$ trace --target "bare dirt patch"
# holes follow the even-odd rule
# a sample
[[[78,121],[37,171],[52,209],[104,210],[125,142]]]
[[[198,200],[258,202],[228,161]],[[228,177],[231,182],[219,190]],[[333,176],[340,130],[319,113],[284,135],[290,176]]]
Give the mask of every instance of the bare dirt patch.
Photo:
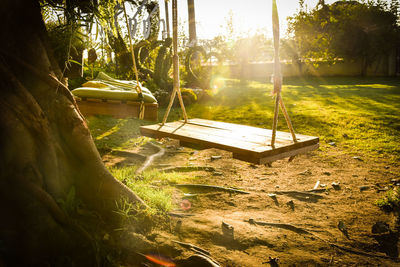
[[[393,231],[397,228],[396,217],[380,210],[374,203],[386,193],[378,190],[384,188],[393,179],[399,178],[399,167],[389,165],[383,160],[373,159],[360,155],[355,158],[336,147],[328,148],[328,151],[317,151],[296,157],[291,163],[286,160],[274,162],[271,167],[260,165],[254,165],[233,159],[229,152],[214,149],[196,150],[185,148],[181,149],[176,141],[167,140],[162,144],[166,149],[166,154],[153,165],[161,168],[179,166],[203,166],[212,167],[214,171],[199,170],[189,172],[195,184],[206,184],[241,189],[250,194],[239,194],[221,191],[189,189],[177,189],[174,198],[176,206],[185,208],[176,211],[192,216],[171,219],[171,230],[161,234],[167,238],[193,244],[208,251],[212,257],[223,266],[268,266],[269,257],[278,258],[281,266],[400,266],[397,261],[388,257],[395,255],[398,250],[397,240],[395,236],[390,246],[391,253],[384,247],[371,232],[372,226],[379,221],[386,222]],[[103,157],[107,164],[117,164],[126,159],[125,155],[108,154]],[[136,159],[128,164],[140,164],[144,159]],[[263,225],[249,222],[267,222],[274,225]],[[310,192],[319,180],[318,190]],[[151,155],[150,151],[134,151]],[[335,245],[354,251],[347,251],[334,246]],[[292,229],[301,229],[307,232],[299,232]],[[334,188],[331,183],[339,184]],[[280,226],[290,225],[294,228]],[[187,251],[187,255],[193,252]]]

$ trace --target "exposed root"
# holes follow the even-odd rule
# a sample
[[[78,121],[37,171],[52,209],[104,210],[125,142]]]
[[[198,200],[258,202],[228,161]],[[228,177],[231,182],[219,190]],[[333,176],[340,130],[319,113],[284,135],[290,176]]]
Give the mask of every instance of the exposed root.
[[[161,171],[166,172],[185,172],[200,171],[204,171],[211,172],[215,171],[215,168],[206,166],[179,166],[177,167],[171,167],[163,169],[161,169]]]
[[[278,223],[272,223],[268,222],[256,221],[253,219],[248,219],[250,220],[245,221],[250,223],[251,224],[259,225],[264,226],[269,226],[284,229],[288,230],[301,234],[313,235],[312,233],[304,229],[290,224]]]
[[[279,223],[272,223],[268,222],[256,221],[254,219],[244,220],[249,223],[257,225],[274,227],[288,230],[301,234],[311,235],[317,239],[322,241],[328,245],[333,248],[335,248],[354,254],[370,257],[374,257],[394,260],[398,261],[398,258],[389,257],[389,256],[375,254],[356,250],[335,244],[324,239],[305,229],[289,224]]]
[[[149,167],[150,167],[154,160],[163,156],[165,152],[165,149],[153,143],[149,142],[150,145],[158,149],[158,152],[147,157],[145,161],[142,165],[142,166],[137,169],[135,173],[140,174],[144,171]]]
[[[233,193],[246,194],[250,194],[250,192],[248,192],[236,189],[218,186],[201,184],[177,184],[176,187],[181,188],[186,188],[193,189],[213,191],[221,191]]]
[[[317,202],[319,200],[323,198],[323,196],[316,194],[308,192],[296,191],[275,191],[272,193],[279,195],[286,195],[301,201],[313,202]]]
[[[203,254],[205,254],[209,256],[210,254],[210,252],[206,250],[192,244],[178,241],[174,240],[171,241],[180,245],[185,248],[193,250],[195,250],[202,253]]]

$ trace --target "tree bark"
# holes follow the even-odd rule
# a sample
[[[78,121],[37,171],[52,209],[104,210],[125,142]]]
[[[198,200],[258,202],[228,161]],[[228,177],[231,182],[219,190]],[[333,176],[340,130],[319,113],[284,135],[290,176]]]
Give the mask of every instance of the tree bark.
[[[18,266],[73,263],[78,266],[92,266],[98,263],[90,238],[85,233],[60,206],[60,201],[65,200],[69,192],[74,188],[77,197],[85,207],[97,213],[107,223],[117,223],[114,212],[117,208],[116,203],[123,198],[142,207],[146,207],[142,200],[110,174],[103,164],[84,119],[67,87],[61,83],[62,74],[53,56],[47,40],[47,33],[42,19],[38,2],[21,0],[4,0],[0,12],[0,114],[0,210],[1,214],[0,227],[0,266],[2,262],[7,266]]]
[[[188,10],[188,17],[189,23],[188,21],[189,31],[189,44],[193,45],[191,46],[196,46],[197,44],[196,22],[195,15],[195,7],[194,0],[187,0]]]

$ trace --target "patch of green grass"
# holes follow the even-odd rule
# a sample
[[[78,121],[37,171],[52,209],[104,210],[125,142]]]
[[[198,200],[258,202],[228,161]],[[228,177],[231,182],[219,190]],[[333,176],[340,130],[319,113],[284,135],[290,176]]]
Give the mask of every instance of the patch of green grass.
[[[400,160],[400,95],[400,84],[398,79],[392,78],[337,78],[325,78],[285,79],[282,94],[296,132],[307,135],[320,136],[322,149],[326,143],[333,142],[350,153],[362,153],[367,156],[376,157],[383,157],[394,163]],[[263,82],[251,81],[244,86],[237,81],[231,80],[228,85],[215,92],[214,100],[206,104],[195,104],[188,108],[188,116],[250,125],[258,127],[271,128],[273,116],[274,100],[271,96],[272,84]],[[278,124],[278,130],[287,131],[286,123],[281,112]]]
[[[140,137],[139,126],[151,123],[147,121],[143,121],[136,119],[117,119],[110,116],[92,116],[87,119],[88,121],[88,125],[95,143],[99,151],[108,151],[114,149],[120,149],[120,150],[132,148],[145,143],[151,139],[141,136]]]
[[[384,158],[394,164],[400,162],[400,84],[398,78],[361,78],[341,77],[319,78],[299,78],[285,79],[282,94],[296,132],[320,137],[322,151],[327,150],[329,142],[335,142],[337,146],[347,153],[358,154],[367,157]],[[196,103],[186,108],[190,118],[200,118],[230,122],[266,128],[272,128],[274,101],[271,95],[272,84],[264,81],[249,81],[243,84],[238,80],[229,80],[225,79],[219,88],[214,88],[212,101],[204,103]],[[104,116],[89,117],[89,127],[99,150],[125,149],[145,144],[149,139],[139,136],[139,126],[155,123],[136,119],[116,119]],[[171,110],[168,121],[182,119],[180,108],[176,106]],[[286,123],[280,111],[278,130],[287,131]],[[159,108],[159,119],[163,116],[165,108]]]
[[[112,175],[126,185],[141,198],[152,208],[154,212],[167,212],[173,210],[172,195],[173,188],[172,185],[178,183],[188,180],[189,178],[184,175],[176,173],[164,173],[157,170],[153,170],[145,171],[141,176],[135,173],[137,167],[130,167],[114,168],[109,168]]]
[[[386,211],[390,211],[397,210],[400,208],[400,189],[398,186],[397,188],[387,191],[384,197],[376,201],[376,205]]]

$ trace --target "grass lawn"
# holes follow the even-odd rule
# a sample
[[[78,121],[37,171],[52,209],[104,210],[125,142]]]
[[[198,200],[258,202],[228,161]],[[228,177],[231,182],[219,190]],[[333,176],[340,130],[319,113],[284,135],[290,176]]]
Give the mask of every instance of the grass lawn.
[[[282,94],[296,132],[307,135],[320,136],[322,149],[330,142],[334,142],[348,153],[362,153],[367,156],[374,157],[384,157],[393,163],[400,161],[400,86],[399,79],[377,78],[309,78],[305,79],[285,79]],[[271,129],[272,125],[274,101],[271,97],[272,84],[254,81],[250,81],[246,85],[242,85],[237,81],[227,81],[228,85],[216,92],[214,100],[206,105],[198,104],[191,106],[188,110],[190,117],[200,117],[208,119],[251,125]],[[278,126],[279,130],[287,131],[286,123],[281,113]]]
[[[382,158],[389,164],[400,164],[400,80],[395,78],[336,78],[307,78],[285,79],[282,94],[296,132],[320,137],[322,151],[326,150],[328,143],[333,142],[338,146],[343,153],[353,154],[366,158]],[[271,96],[272,84],[259,81],[248,81],[245,85],[237,80],[225,80],[220,88],[215,88],[213,99],[205,103],[197,103],[187,107],[188,116],[250,125],[258,127],[271,128],[272,124],[274,100]],[[108,151],[112,149],[126,149],[142,145],[150,139],[139,136],[139,125],[155,123],[133,119],[115,119],[108,117],[100,116],[89,118],[89,126],[96,144],[100,151]],[[171,111],[169,120],[181,119],[180,109],[176,108]],[[287,131],[287,125],[281,113],[277,130]],[[169,210],[168,204],[158,204],[154,205]],[[160,108],[159,119],[163,116],[164,109]]]

